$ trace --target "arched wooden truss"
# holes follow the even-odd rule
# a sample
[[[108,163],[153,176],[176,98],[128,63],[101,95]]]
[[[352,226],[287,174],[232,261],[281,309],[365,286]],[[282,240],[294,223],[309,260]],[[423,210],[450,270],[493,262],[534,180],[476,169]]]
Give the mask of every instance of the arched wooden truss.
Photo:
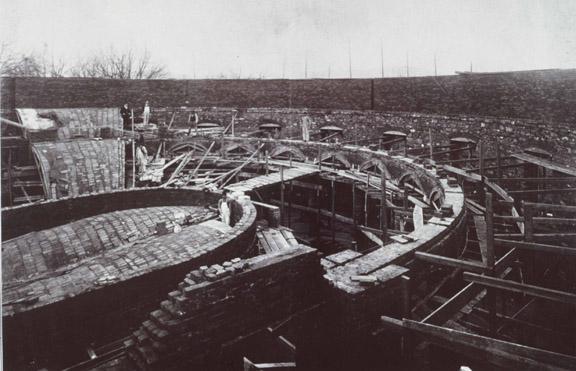
[[[306,156],[304,154],[300,149],[283,145],[281,145],[276,147],[271,151],[270,156],[271,158],[286,157],[290,156],[290,155],[295,159],[299,160],[304,161],[306,160]]]

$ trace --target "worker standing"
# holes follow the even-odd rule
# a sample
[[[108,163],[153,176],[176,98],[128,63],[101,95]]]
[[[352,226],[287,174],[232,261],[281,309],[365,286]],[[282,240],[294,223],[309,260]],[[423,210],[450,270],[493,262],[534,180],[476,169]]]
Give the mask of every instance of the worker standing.
[[[143,112],[143,121],[144,125],[148,125],[149,124],[150,114],[150,108],[148,100],[147,102],[146,100]]]
[[[306,116],[302,118],[302,137],[305,142],[309,141],[309,120],[310,120],[308,116]]]
[[[228,204],[228,199],[227,192],[224,192],[221,199],[219,201],[219,210],[221,219],[224,224],[229,225],[230,225],[230,208]]]
[[[132,118],[130,109],[128,103],[125,103],[120,109],[120,114],[122,118],[123,122],[123,129],[126,130],[131,130],[131,120]]]
[[[144,143],[143,137],[140,137],[137,144],[136,153],[136,162],[138,166],[138,172],[141,176],[146,170],[146,169],[148,161],[148,153],[146,147]]]

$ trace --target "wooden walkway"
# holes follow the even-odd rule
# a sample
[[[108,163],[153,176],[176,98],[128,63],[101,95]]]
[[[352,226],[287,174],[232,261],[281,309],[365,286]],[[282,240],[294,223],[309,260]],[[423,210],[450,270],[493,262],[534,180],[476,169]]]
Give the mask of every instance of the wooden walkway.
[[[298,246],[299,244],[293,234],[292,230],[287,228],[281,227],[277,229],[275,228],[268,228],[260,230],[257,233],[258,240],[260,248],[266,253],[272,253],[276,252],[285,251],[293,248]]]
[[[282,175],[279,171],[268,175],[259,176],[227,186],[226,185],[225,189],[233,192],[234,191],[246,192],[260,189],[275,184],[280,183],[282,177],[285,182],[297,179],[306,176],[313,175],[319,173],[319,169],[314,169],[298,167],[299,168],[293,167],[284,170]]]

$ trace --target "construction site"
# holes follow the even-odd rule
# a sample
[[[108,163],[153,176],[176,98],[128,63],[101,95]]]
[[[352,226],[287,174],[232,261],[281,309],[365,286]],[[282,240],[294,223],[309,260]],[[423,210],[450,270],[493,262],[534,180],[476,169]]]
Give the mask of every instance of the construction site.
[[[2,318],[4,366],[6,370],[438,370],[576,370],[576,70],[543,70],[507,73],[463,73],[452,76],[372,79],[276,80],[128,80],[65,78],[4,78],[2,84]],[[150,100],[151,116],[143,120],[142,109],[131,109],[128,121],[119,112],[125,102],[138,106]]]

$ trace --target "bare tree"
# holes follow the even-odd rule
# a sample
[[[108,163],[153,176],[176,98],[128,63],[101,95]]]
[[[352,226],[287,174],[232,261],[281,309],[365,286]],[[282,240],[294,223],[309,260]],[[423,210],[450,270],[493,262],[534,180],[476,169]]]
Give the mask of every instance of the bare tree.
[[[17,54],[12,51],[8,44],[2,43],[0,46],[0,75],[5,76],[43,77],[64,77],[65,68],[65,63],[61,58],[56,64],[53,60],[51,64],[47,64],[45,58],[35,53],[27,53]]]
[[[124,53],[116,53],[112,47],[107,54],[103,54],[95,55],[78,63],[72,70],[72,75],[78,77],[102,78],[121,79],[155,79],[165,77],[166,74],[164,66],[153,63],[149,53],[146,49],[141,55],[137,55],[131,50]]]

